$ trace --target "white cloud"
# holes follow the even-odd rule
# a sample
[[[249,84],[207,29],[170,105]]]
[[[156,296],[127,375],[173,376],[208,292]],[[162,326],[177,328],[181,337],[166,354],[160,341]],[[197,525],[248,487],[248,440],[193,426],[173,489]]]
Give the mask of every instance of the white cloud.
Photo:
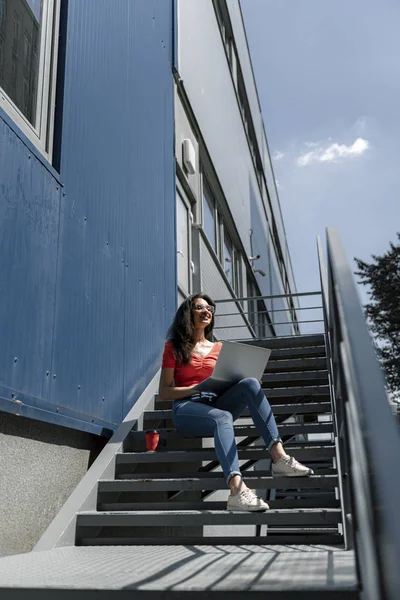
[[[313,149],[297,158],[297,164],[302,167],[307,166],[315,162],[336,162],[340,159],[349,158],[362,155],[370,146],[369,142],[365,139],[358,137],[351,146],[347,146],[344,144],[332,143],[325,147],[320,143],[317,144],[312,142],[307,143],[306,146]]]
[[[284,157],[284,153],[278,150],[274,152],[273,157],[274,160],[280,160]]]

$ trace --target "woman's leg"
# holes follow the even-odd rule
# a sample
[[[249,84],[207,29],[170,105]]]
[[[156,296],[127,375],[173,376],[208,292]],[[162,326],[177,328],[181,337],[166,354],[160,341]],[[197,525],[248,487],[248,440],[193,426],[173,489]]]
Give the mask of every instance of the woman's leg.
[[[215,406],[223,410],[231,412],[234,421],[244,412],[247,406],[251,416],[258,431],[263,438],[266,445],[271,455],[273,464],[271,471],[274,476],[284,475],[291,476],[299,476],[312,475],[313,471],[286,454],[282,443],[271,407],[258,380],[251,378],[246,378],[233,386],[216,400]]]
[[[238,511],[264,511],[268,509],[268,505],[246,486],[242,481],[233,426],[233,417],[231,412],[219,409],[213,405],[200,402],[182,401],[173,406],[173,422],[179,433],[187,437],[197,437],[214,434],[215,450],[231,493],[228,499],[227,510]]]
[[[173,421],[175,426],[179,433],[186,437],[198,437],[214,435],[215,449],[225,477],[228,484],[231,478],[237,475],[241,477],[237,449],[234,434],[232,413],[227,411],[216,408],[213,404],[209,404],[184,400],[173,406]]]
[[[281,441],[273,413],[270,405],[258,381],[253,378],[246,378],[233,386],[217,399],[215,403],[216,408],[231,412],[234,421],[241,416],[247,407],[254,423],[258,431],[263,438],[266,445],[269,451],[276,444]]]

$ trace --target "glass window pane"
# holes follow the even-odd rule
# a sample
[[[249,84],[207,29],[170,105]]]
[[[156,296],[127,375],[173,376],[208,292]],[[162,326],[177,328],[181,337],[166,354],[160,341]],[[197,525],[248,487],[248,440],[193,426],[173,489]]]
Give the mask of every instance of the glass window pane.
[[[237,250],[235,253],[235,264],[234,279],[235,283],[234,287],[237,295],[239,298],[242,294],[242,280],[241,265],[240,254]]]
[[[0,0],[0,27],[2,26],[6,16],[6,0]]]
[[[248,317],[251,325],[257,335],[257,317],[256,300],[248,300]],[[252,280],[252,275],[248,270],[247,277],[247,296],[250,298],[256,296],[255,286]]]
[[[0,86],[32,125],[36,126],[36,107],[39,71],[36,58],[40,55],[40,44],[42,21],[43,0],[0,0],[0,35],[2,48],[0,52]]]
[[[230,283],[233,288],[234,282],[234,267],[232,258],[232,244],[229,237],[226,232],[224,236],[223,255],[223,265],[224,271]]]
[[[205,181],[203,181],[203,226],[205,233],[213,248],[216,252],[215,218],[215,205],[214,200],[208,187]]]
[[[177,258],[178,280],[178,285],[185,291],[189,292],[189,238],[188,215],[188,209],[179,194],[177,196]]]

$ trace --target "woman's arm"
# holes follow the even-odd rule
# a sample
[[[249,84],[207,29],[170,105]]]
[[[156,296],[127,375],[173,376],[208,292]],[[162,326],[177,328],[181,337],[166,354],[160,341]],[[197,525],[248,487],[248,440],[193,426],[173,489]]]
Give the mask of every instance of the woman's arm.
[[[174,368],[163,368],[161,372],[159,388],[159,395],[161,400],[176,400],[191,396],[195,391],[195,385],[187,387],[173,387],[172,384],[174,376]]]

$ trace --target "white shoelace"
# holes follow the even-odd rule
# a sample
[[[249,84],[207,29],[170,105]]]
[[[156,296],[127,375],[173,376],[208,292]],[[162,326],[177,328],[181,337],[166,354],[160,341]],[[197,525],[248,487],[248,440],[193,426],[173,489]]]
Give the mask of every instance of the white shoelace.
[[[257,498],[257,497],[253,490],[246,488],[240,492],[241,495],[246,501],[250,502]]]
[[[283,462],[287,464],[289,466],[293,468],[296,468],[299,464],[297,460],[293,457],[288,455],[283,457],[282,458]]]

